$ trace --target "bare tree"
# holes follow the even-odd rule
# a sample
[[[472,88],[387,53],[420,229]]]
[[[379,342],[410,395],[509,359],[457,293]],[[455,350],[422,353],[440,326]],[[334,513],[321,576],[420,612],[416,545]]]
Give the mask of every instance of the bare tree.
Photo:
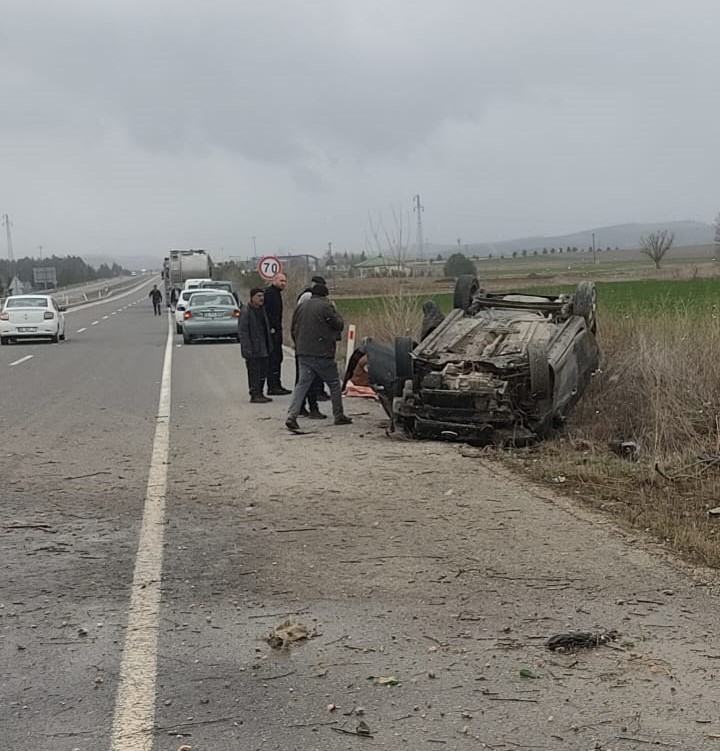
[[[658,230],[640,238],[640,248],[641,252],[651,258],[655,264],[656,269],[660,269],[662,259],[666,254],[672,245],[674,240],[674,233],[663,230]]]
[[[381,212],[376,213],[378,219],[374,220],[372,214],[368,215],[370,231],[372,236],[370,241],[366,238],[366,245],[370,245],[370,250],[380,255],[384,253],[399,267],[405,264],[408,259],[410,247],[412,243],[412,225],[410,216],[403,215],[399,210],[391,206],[392,222],[389,226],[384,220]]]

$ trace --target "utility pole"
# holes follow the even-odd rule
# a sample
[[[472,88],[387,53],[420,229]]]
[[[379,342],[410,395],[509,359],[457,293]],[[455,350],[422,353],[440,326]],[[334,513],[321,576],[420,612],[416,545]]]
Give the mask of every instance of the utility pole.
[[[422,213],[425,207],[421,205],[420,196],[421,195],[417,194],[414,197],[414,202],[415,204],[413,210],[417,212],[417,238],[418,256],[423,257],[423,249],[424,243],[423,239],[422,218]]]
[[[256,241],[256,236],[253,235],[251,238],[253,246],[253,257],[257,258]]]
[[[3,223],[6,229],[7,245],[7,253],[9,261],[13,261],[14,257],[12,240],[11,231],[11,223],[8,214],[3,214]]]
[[[39,253],[39,257],[41,261],[43,257],[43,255],[42,250],[43,252],[43,247],[44,246],[40,245],[38,247]]]
[[[595,240],[595,234],[593,231],[592,236],[592,245],[593,261],[593,265],[597,265],[596,249]]]

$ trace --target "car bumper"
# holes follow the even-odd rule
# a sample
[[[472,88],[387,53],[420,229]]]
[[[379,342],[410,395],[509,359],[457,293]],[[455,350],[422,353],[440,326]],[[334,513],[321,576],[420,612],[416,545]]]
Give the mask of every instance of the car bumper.
[[[44,338],[56,336],[59,332],[59,328],[56,322],[42,323],[22,325],[4,323],[0,323],[0,336],[15,338]]]
[[[212,338],[221,337],[235,337],[239,334],[238,319],[227,319],[229,320],[199,321],[187,320],[183,322],[183,330],[186,335],[197,338],[206,337]]]

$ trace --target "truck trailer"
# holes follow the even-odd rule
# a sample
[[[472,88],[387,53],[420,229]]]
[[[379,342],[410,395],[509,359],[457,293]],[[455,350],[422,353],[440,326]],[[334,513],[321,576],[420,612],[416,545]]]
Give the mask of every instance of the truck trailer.
[[[166,304],[170,306],[170,293],[173,288],[182,289],[186,280],[192,278],[212,278],[212,262],[206,250],[198,249],[191,249],[187,250],[171,250],[169,256],[164,259],[163,268],[163,275]]]

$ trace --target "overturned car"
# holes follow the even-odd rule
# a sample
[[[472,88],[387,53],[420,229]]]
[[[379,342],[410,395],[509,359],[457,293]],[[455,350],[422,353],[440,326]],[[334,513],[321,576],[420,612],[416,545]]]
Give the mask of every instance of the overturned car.
[[[592,282],[581,282],[573,293],[552,296],[486,292],[472,275],[458,278],[453,297],[453,309],[419,344],[406,337],[395,339],[395,349],[367,341],[370,380],[393,423],[413,437],[464,441],[480,444],[499,442],[520,445],[542,437],[559,426],[583,393],[598,365],[596,288]]]

